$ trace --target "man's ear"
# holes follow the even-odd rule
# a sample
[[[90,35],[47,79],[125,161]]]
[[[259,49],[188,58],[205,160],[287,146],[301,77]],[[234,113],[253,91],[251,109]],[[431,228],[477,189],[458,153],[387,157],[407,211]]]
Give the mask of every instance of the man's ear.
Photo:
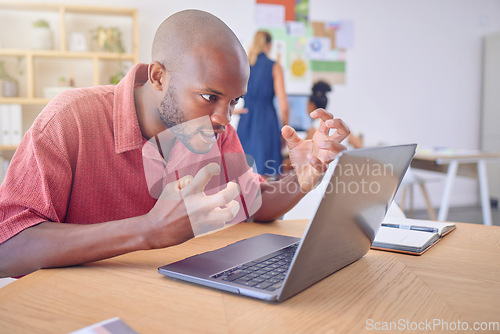
[[[167,79],[168,75],[164,67],[160,62],[154,61],[149,66],[148,70],[149,80],[153,86],[153,87],[159,91],[161,91],[162,90],[164,85],[167,84]]]

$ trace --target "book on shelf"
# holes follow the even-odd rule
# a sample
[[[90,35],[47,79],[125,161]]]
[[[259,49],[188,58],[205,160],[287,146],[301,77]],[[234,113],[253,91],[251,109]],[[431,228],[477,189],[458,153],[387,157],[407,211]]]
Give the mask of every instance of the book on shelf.
[[[10,108],[8,104],[0,104],[0,145],[2,145],[6,146],[10,145]]]
[[[4,159],[1,155],[0,157],[0,186],[3,181],[6,175],[6,173],[10,163],[10,160],[8,159]]]
[[[10,145],[20,145],[23,135],[22,130],[22,106],[19,104],[10,104]]]
[[[454,223],[425,220],[412,219],[401,217],[386,217],[382,225],[376,235],[371,247],[372,249],[390,251],[416,255],[421,255],[438,242],[441,238],[449,233],[457,227]]]
[[[0,104],[0,145],[9,146],[13,146],[18,145],[21,141],[23,133],[22,132],[22,108],[20,104]]]

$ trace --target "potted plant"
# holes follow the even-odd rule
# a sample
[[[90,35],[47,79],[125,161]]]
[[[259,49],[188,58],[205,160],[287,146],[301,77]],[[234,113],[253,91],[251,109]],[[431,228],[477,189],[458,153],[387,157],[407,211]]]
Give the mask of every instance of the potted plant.
[[[105,28],[100,26],[95,30],[91,31],[93,40],[95,41],[98,50],[107,52],[124,53],[125,51],[122,41],[121,31],[118,28],[114,27]]]
[[[33,22],[33,28],[31,38],[31,47],[34,49],[53,49],[52,40],[52,32],[49,25],[48,21],[44,20],[45,19],[41,19]]]
[[[2,80],[2,95],[5,97],[17,97],[18,95],[18,83],[16,79],[9,74],[5,67],[5,63],[4,61],[0,61],[0,80]]]

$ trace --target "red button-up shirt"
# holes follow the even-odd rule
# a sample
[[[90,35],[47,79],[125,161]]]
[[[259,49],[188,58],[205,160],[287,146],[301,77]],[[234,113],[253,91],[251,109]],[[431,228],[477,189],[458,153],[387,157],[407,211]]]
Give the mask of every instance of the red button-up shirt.
[[[24,137],[11,162],[5,179],[0,187],[0,244],[25,229],[45,221],[85,224],[117,220],[146,214],[154,205],[157,200],[150,195],[144,171],[142,149],[146,141],[141,134],[134,104],[134,87],[147,81],[147,64],[137,64],[117,86],[101,86],[69,90],[54,98],[42,111]],[[242,148],[234,129],[229,124],[217,142],[220,152],[243,153]]]

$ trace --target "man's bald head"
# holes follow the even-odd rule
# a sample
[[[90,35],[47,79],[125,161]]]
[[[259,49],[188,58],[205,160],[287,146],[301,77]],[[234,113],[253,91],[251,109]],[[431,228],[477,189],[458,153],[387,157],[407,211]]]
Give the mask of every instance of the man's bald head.
[[[231,29],[222,21],[212,14],[198,10],[186,10],[176,13],[164,20],[157,30],[154,38],[152,50],[152,60],[161,63],[169,73],[174,73],[182,67],[184,57],[192,54],[194,50],[206,52],[217,51],[224,52],[232,55],[243,56],[246,60],[246,53],[238,39]]]

